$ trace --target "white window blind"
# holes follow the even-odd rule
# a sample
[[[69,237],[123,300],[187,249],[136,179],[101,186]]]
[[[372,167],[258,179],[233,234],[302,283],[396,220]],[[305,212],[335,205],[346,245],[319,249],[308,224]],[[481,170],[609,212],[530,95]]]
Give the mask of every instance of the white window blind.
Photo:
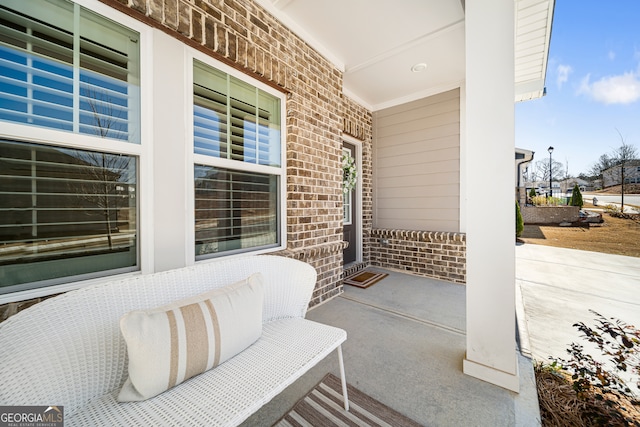
[[[56,129],[135,143],[139,143],[139,37],[137,33],[70,2],[41,0],[37,1],[7,0],[0,7],[0,120]]]
[[[114,143],[119,142],[140,143],[140,72],[139,33],[68,0],[1,0],[0,5],[0,123],[4,130],[0,145],[0,295],[139,269],[137,194],[140,146]],[[67,138],[64,133],[52,131],[74,132],[82,137]]]
[[[195,165],[195,208],[196,254],[201,255],[253,248],[261,248],[277,245],[279,232],[278,223],[278,176],[222,169],[203,165]]]
[[[193,95],[194,152],[197,160],[194,166],[195,186],[195,248],[196,258],[275,247],[281,244],[281,225],[280,196],[283,171],[281,156],[281,99],[235,77],[195,60],[193,79]]]
[[[280,102],[278,98],[222,72],[195,61],[194,66],[194,153],[255,164],[280,167]]]
[[[133,270],[137,264],[137,195],[136,157],[130,156],[61,148],[0,139],[0,294],[21,289],[18,285],[33,287],[35,282],[59,282],[61,278],[87,275],[111,270]]]

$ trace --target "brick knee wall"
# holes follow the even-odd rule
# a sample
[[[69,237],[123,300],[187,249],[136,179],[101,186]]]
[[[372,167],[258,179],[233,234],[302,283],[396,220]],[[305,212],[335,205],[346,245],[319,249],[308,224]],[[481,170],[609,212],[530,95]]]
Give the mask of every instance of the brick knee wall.
[[[563,222],[577,222],[579,219],[579,212],[580,208],[576,206],[521,206],[521,213],[525,224],[559,224]]]
[[[345,242],[341,242],[337,243],[333,243],[312,247],[284,251],[275,253],[277,255],[283,256],[300,260],[312,265],[316,270],[318,277],[309,306],[312,307],[328,300],[343,292],[342,282],[343,256],[342,252],[345,247]]]
[[[420,275],[462,284],[466,283],[466,237],[465,233],[445,232],[436,232],[401,230],[373,229],[370,237],[371,259],[371,265],[410,272]]]

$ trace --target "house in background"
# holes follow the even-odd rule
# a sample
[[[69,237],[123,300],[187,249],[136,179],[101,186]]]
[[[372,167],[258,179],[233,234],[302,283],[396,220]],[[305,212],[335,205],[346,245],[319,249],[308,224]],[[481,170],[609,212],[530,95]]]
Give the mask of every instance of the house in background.
[[[352,2],[341,0],[73,0],[4,0],[1,5],[0,161],[13,166],[0,172],[0,228],[6,231],[0,245],[0,303],[6,307],[123,275],[144,274],[242,254],[274,253],[307,261],[319,272],[312,304],[318,304],[342,293],[343,266],[356,270],[373,264],[466,284],[466,349],[463,372],[514,391],[519,387],[516,352],[513,175],[514,103],[543,96],[554,1],[550,0],[489,0],[481,3],[450,0]],[[113,227],[103,234],[79,232],[89,219],[83,212],[118,212],[115,203],[122,203],[127,196],[127,236]],[[352,155],[360,172],[353,191],[342,193],[342,154]],[[72,194],[69,189],[94,178],[101,192],[90,208],[69,202],[72,196],[85,201],[96,193]],[[88,171],[63,160],[69,156],[105,158]],[[42,222],[45,211],[68,212],[66,221]],[[20,223],[2,221],[16,211],[28,212]],[[46,161],[52,149],[60,151],[59,162]],[[57,239],[48,239],[40,233],[47,228]],[[491,197],[486,197],[486,183],[491,182]],[[12,231],[30,229],[29,237]]]
[[[515,163],[516,181],[515,185],[516,193],[516,199],[520,204],[525,204],[527,199],[528,194],[525,176],[528,166],[534,158],[534,151],[517,148],[515,150]]]
[[[605,170],[602,172],[603,180],[603,187],[605,188],[622,184],[623,180],[625,184],[640,184],[640,160],[631,160],[626,162],[624,168],[620,165],[615,166]]]
[[[580,178],[568,178],[559,182],[560,186],[560,190],[563,195],[571,192],[576,184],[578,185],[581,192],[593,190],[593,186],[591,182]]]

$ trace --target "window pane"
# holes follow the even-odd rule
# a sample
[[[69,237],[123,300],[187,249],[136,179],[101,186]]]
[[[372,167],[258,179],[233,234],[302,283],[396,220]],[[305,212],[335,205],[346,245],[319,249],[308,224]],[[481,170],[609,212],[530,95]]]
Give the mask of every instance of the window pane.
[[[280,149],[281,145],[280,100],[277,98],[262,91],[258,91],[258,135],[257,140],[258,148],[259,164],[280,166],[281,162],[281,153]]]
[[[195,217],[196,255],[202,255],[275,246],[279,243],[278,220],[278,177],[270,175],[224,169],[201,165],[195,165]]]
[[[195,61],[194,66],[194,153],[201,154],[255,164],[281,167],[280,150],[281,142],[280,99],[231,76]]]
[[[137,211],[136,207],[137,169],[135,157],[38,145],[0,139],[0,293],[8,292],[23,289],[67,281],[73,276],[92,275],[105,275],[108,270],[126,269],[135,271],[137,264]]]
[[[230,78],[230,98],[231,124],[230,128],[231,132],[231,159],[241,161],[252,163],[256,163],[257,146],[256,129],[256,96],[257,88],[252,87],[241,81],[234,78]]]
[[[139,51],[138,34],[74,4],[59,0],[32,2],[8,0],[6,6],[0,6],[0,120],[1,120],[139,143]],[[80,17],[74,22],[74,16]]]
[[[343,224],[346,225],[351,225],[352,223],[352,213],[351,204],[352,194],[353,190],[351,190],[346,193],[343,193]]]
[[[227,75],[217,70],[207,68],[196,62],[194,68],[194,153],[216,157],[227,158],[228,147],[227,126],[228,122],[227,117]]]

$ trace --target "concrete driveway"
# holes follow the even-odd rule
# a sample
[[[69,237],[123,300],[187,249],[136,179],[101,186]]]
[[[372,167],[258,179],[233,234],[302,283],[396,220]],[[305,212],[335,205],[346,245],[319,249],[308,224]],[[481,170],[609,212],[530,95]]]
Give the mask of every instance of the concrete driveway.
[[[614,255],[529,244],[517,244],[516,249],[516,280],[518,319],[522,350],[531,354],[534,359],[548,362],[548,356],[567,358],[566,350],[571,342],[586,343],[573,324],[581,321],[590,326],[594,326],[594,315],[588,311],[593,310],[608,318],[613,317],[640,328],[640,258]]]

